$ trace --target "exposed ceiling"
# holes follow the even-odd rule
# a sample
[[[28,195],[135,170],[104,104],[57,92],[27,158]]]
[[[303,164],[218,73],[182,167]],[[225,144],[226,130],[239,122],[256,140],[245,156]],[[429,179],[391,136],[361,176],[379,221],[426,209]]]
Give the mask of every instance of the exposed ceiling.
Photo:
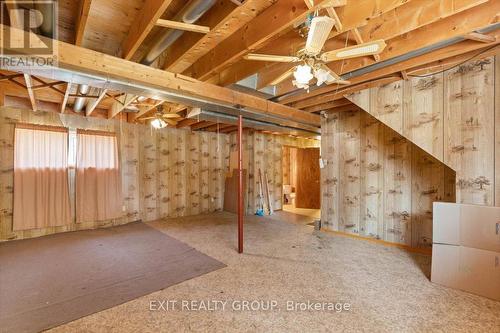
[[[319,116],[312,121],[302,114],[318,115],[322,111],[341,112],[358,108],[343,97],[358,90],[387,83],[419,73],[442,70],[475,56],[498,53],[498,45],[500,38],[500,2],[493,0],[304,0],[245,0],[239,6],[237,0],[213,0],[213,5],[194,22],[194,26],[180,26],[174,29],[158,25],[162,19],[167,25],[178,23],[190,2],[178,0],[86,0],[72,1],[59,1],[58,40],[94,51],[90,53],[81,52],[82,56],[96,57],[100,53],[122,58],[120,63],[112,58],[107,64],[130,67],[126,61],[140,63],[159,38],[167,33],[183,31],[150,65],[156,70],[147,75],[157,76],[162,71],[184,75],[171,77],[187,83],[188,77],[204,82],[204,86],[194,80],[192,86],[203,91],[199,94],[184,91],[189,84],[179,84],[178,89],[183,98],[172,98],[173,86],[167,86],[170,95],[138,95],[116,84],[105,90],[97,84],[87,95],[86,112],[80,112],[83,116],[116,117],[132,122],[144,122],[157,112],[179,114],[179,118],[171,118],[168,123],[172,126],[228,133],[237,129],[233,121],[225,115],[247,110],[246,117],[256,120],[246,122],[247,127],[273,132],[273,127],[257,123],[279,123],[281,129],[275,132],[292,133],[299,136],[306,135],[311,126],[319,127]],[[274,103],[263,103],[261,99],[269,97],[256,91],[265,87],[289,70],[294,64],[243,60],[248,53],[261,53],[275,55],[294,55],[304,47],[305,41],[299,29],[308,15],[317,11],[322,15],[329,15],[337,20],[324,47],[326,51],[381,39],[388,45],[381,54],[331,62],[328,67],[350,81],[350,85],[331,84],[313,88],[308,92],[293,86],[290,80],[285,80],[275,86]],[[5,104],[59,112],[73,112],[71,106],[79,96],[77,81],[67,85],[68,80],[31,73],[27,75],[1,69],[0,84]],[[207,103],[213,106],[208,112],[186,120],[193,107],[202,107]],[[234,85],[253,74],[255,79],[255,91]],[[137,76],[146,76],[142,66],[135,66]],[[199,28],[210,29],[202,33],[183,30]],[[205,102],[193,103],[192,94]],[[221,103],[227,107],[214,109],[213,105]],[[211,85],[218,85],[229,89],[217,90]],[[317,9],[326,4],[334,5],[326,9]],[[91,69],[83,66],[77,69],[84,72]],[[75,67],[68,58],[66,65]],[[216,95],[215,101],[211,98],[210,93]],[[68,53],[76,51],[68,47]]]

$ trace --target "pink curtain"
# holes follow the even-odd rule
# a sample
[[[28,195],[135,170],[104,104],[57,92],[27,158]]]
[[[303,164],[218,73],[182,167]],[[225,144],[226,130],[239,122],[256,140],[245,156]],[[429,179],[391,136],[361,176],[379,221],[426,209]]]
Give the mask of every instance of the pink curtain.
[[[15,128],[14,163],[14,196],[13,229],[18,230],[36,229],[71,224],[71,214],[68,184],[67,158],[68,154],[68,134],[64,131],[57,131],[22,128]]]
[[[76,222],[100,221],[118,218],[123,216],[122,207],[123,203],[121,181],[121,176],[118,158],[117,141],[115,136],[90,134],[83,132],[78,132],[78,139],[76,181]]]

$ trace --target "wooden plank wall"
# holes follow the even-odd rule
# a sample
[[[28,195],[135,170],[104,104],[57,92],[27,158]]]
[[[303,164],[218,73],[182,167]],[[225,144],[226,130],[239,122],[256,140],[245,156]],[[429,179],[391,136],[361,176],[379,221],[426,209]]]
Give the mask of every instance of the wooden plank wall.
[[[243,149],[247,151],[249,160],[248,162],[249,168],[247,175],[247,181],[246,210],[246,214],[254,214],[259,204],[259,169],[261,170],[263,179],[265,171],[267,172],[269,187],[273,204],[273,209],[278,210],[282,209],[283,162],[283,146],[304,148],[309,147],[319,147],[319,140],[292,137],[252,131],[245,131],[243,137]],[[234,132],[230,137],[231,147],[231,151],[237,151],[237,137]],[[266,202],[264,197],[264,203]]]
[[[420,248],[429,248],[432,243],[432,201],[453,200],[451,192],[445,197],[446,184],[453,181],[454,174],[447,167],[389,127],[363,111],[355,111],[329,114],[327,119],[322,120],[322,157],[327,163],[321,174],[322,190],[322,221],[327,229],[373,238]]]
[[[174,129],[153,130],[148,126],[130,124],[118,121],[58,114],[46,112],[35,113],[25,110],[2,108],[0,114],[0,240],[30,238],[60,232],[95,228],[123,224],[140,219],[147,221],[163,218],[198,214],[221,210],[223,203],[224,177],[229,165],[229,135]],[[91,223],[74,223],[67,226],[16,232],[12,230],[13,167],[14,127],[16,122],[20,122],[110,131],[117,133],[121,163],[125,211],[125,217],[116,220]]]
[[[446,193],[456,193],[456,202],[463,203],[500,206],[500,68],[500,56],[466,62],[459,66],[431,76],[419,77],[412,77],[408,80],[403,80],[381,87],[368,89],[354,94],[347,97],[383,123],[455,171],[457,177],[454,191],[449,188]]]

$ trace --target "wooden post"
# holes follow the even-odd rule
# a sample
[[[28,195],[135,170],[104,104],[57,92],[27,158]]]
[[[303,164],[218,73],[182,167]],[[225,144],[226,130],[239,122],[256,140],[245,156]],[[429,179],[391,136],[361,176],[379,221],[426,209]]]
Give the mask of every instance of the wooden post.
[[[238,253],[243,253],[243,181],[242,158],[242,117],[240,114],[238,121],[238,178],[239,176],[238,183]]]

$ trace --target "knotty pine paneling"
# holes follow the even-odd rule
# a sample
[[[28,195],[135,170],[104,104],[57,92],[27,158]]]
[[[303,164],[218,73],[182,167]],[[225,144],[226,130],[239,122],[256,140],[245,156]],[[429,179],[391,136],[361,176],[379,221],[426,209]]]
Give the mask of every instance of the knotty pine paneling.
[[[1,108],[0,116],[0,240],[30,238],[54,233],[95,228],[123,224],[140,219],[147,221],[168,217],[191,215],[221,210],[223,203],[223,188],[224,180],[229,164],[229,135],[204,132],[197,132],[168,128],[160,130],[152,130],[149,126],[130,124],[116,120],[109,120],[44,112],[35,113],[31,111],[8,108]],[[67,226],[12,232],[14,127],[16,122],[62,126],[77,128],[110,131],[117,133],[122,176],[122,184],[125,210],[122,218],[116,220],[87,223],[73,223]]]
[[[243,143],[243,149],[247,152],[249,169],[247,173],[247,187],[245,199],[246,214],[254,214],[259,204],[259,168],[264,182],[264,174],[267,173],[272,204],[274,210],[278,210],[282,209],[283,183],[283,149],[287,147],[297,147],[301,148],[314,147],[319,147],[320,142],[318,140],[292,137],[280,135],[276,135],[253,131],[244,131],[242,143]],[[230,135],[230,147],[231,151],[237,151],[237,136],[235,132]],[[267,207],[267,200],[264,188],[262,200],[266,209]]]
[[[456,194],[458,203],[463,203],[487,205],[494,205],[494,126],[495,122],[494,99],[494,61],[492,57],[487,59],[470,62],[445,72],[444,94],[445,98],[444,109],[445,114],[444,131],[444,139],[445,163],[457,172],[457,190]]]
[[[404,136],[414,143],[440,160],[443,160],[444,151],[443,142],[444,139],[443,134],[443,73],[424,78],[413,77],[408,80],[403,82],[403,91],[404,101],[403,109],[404,115]]]
[[[450,178],[453,174],[448,168],[408,140],[364,111],[345,112],[347,113],[329,114],[327,119],[322,119],[322,157],[327,165],[321,170],[322,202],[322,222],[325,228],[359,235],[420,248],[428,248],[432,242],[432,202],[437,200],[446,201],[454,201],[453,194],[449,189]]]
[[[477,60],[473,60],[444,72],[424,77],[412,77],[408,80],[402,80],[393,85],[394,96],[387,92],[391,85],[380,88],[366,89],[346,97],[360,107],[453,170],[445,173],[446,185],[445,198],[456,197],[456,201],[462,203],[500,206],[500,81],[499,56]],[[397,105],[400,95],[397,85],[402,86],[403,103],[402,108],[402,132],[398,128],[399,120],[393,113],[387,114],[391,106]],[[456,182],[452,183],[450,179],[456,176]]]

